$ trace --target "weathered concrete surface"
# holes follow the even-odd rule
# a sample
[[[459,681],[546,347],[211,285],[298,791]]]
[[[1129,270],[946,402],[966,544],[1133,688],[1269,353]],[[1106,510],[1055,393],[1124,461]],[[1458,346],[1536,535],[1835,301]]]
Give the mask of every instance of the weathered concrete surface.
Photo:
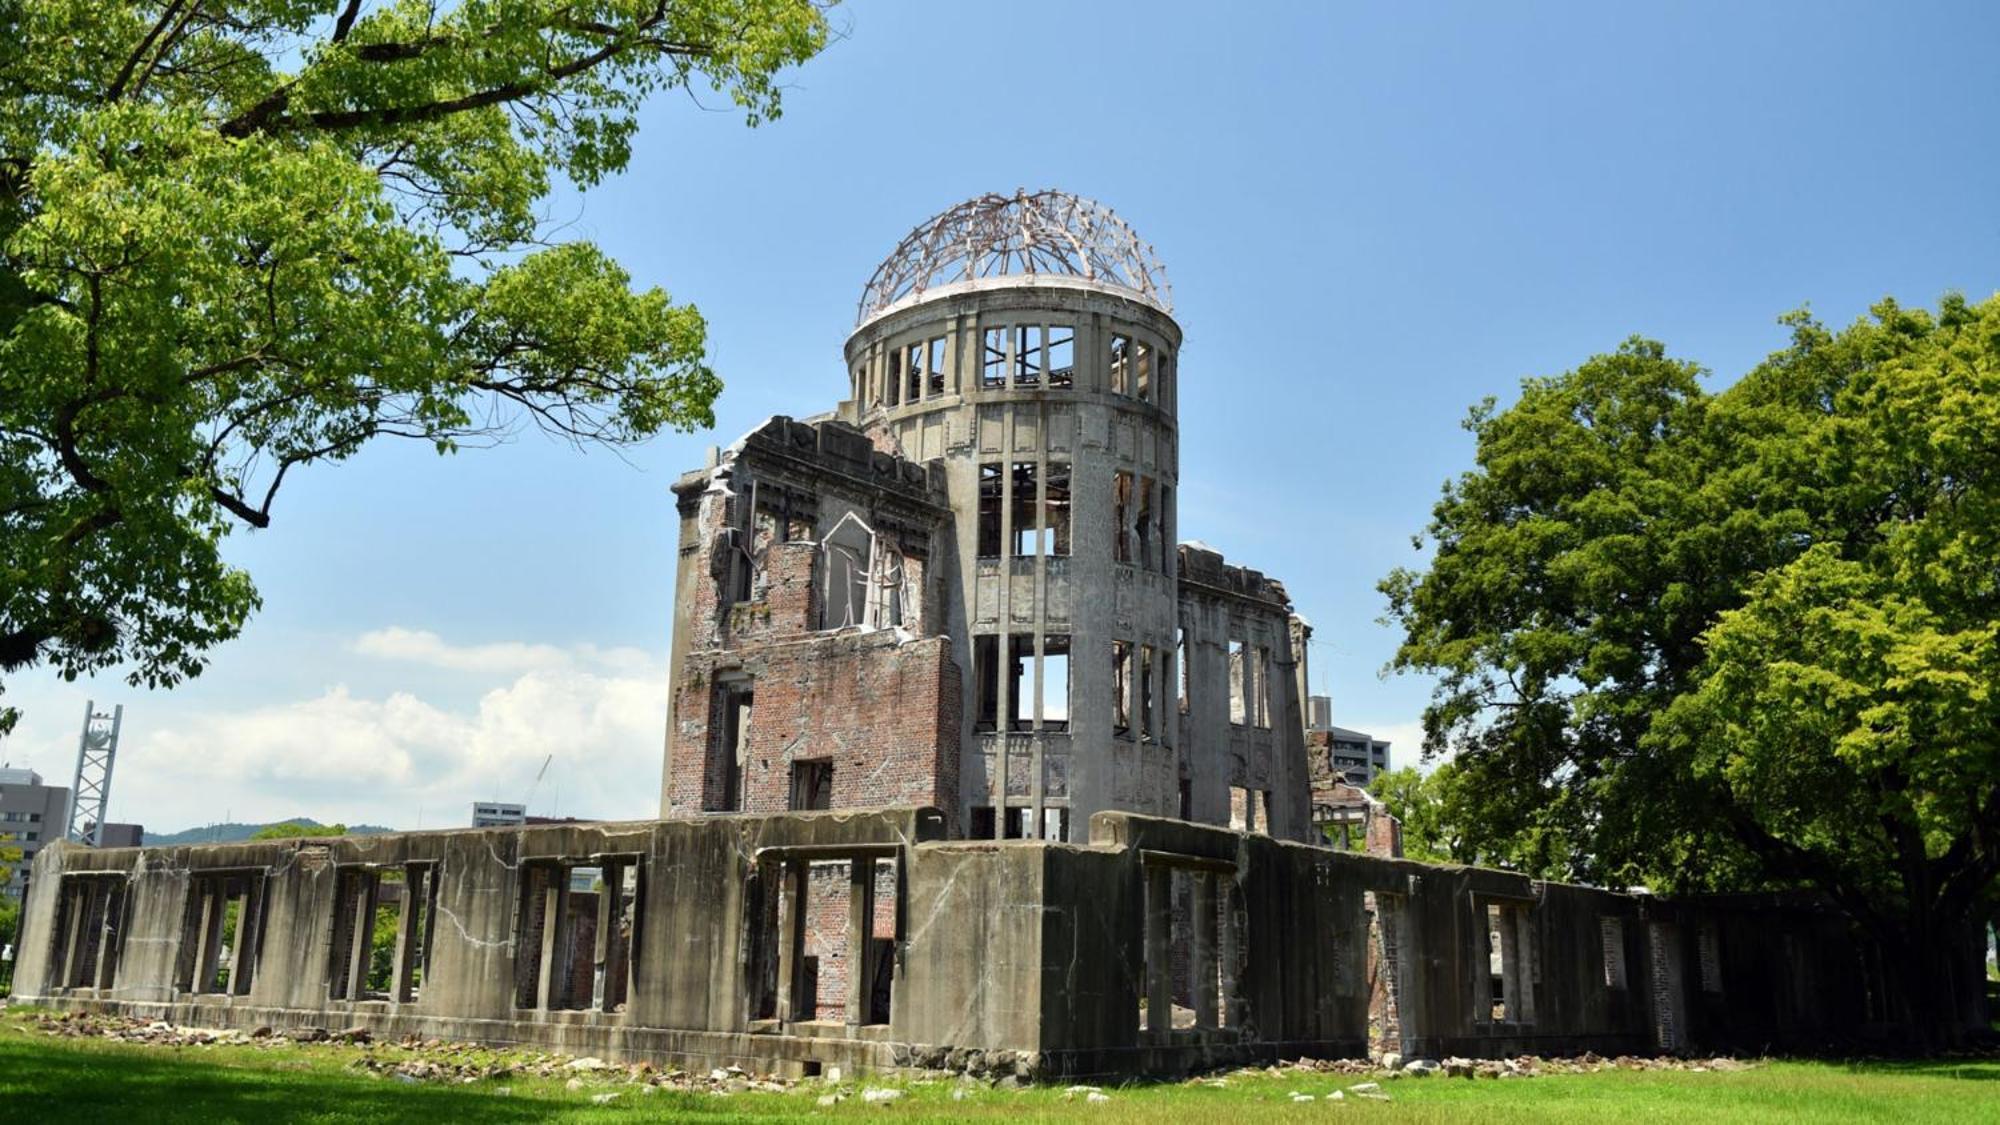
[[[224,1027],[366,1027],[378,1035],[468,1039],[694,1067],[736,1065],[765,1070],[955,1068],[1029,1075],[1171,1074],[1217,1064],[1396,1050],[1408,1056],[1617,1053],[1827,1044],[1866,1032],[1889,984],[1837,916],[1809,901],[1757,895],[1665,900],[1534,881],[1510,873],[1379,858],[1168,819],[1102,812],[1089,825],[1089,844],[948,840],[940,812],[923,808],[435,832],[154,849],[49,848],[34,862],[15,988],[24,1001]],[[368,969],[357,1000],[345,995],[358,891],[372,879],[397,928],[392,964]],[[886,935],[864,949],[839,949],[849,933]],[[808,1018],[813,995],[838,1018]],[[885,1009],[869,998],[877,980],[889,990]],[[218,887],[230,898],[211,922]]]

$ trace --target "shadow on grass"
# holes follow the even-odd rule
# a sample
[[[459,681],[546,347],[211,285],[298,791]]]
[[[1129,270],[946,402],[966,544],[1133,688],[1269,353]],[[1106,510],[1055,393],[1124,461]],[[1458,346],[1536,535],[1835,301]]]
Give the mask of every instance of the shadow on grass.
[[[1981,1081],[2000,1081],[2000,1057],[1991,1054],[1956,1058],[1944,1057],[1847,1060],[1834,1064],[1853,1074],[1869,1074],[1874,1073],[1946,1079]]]

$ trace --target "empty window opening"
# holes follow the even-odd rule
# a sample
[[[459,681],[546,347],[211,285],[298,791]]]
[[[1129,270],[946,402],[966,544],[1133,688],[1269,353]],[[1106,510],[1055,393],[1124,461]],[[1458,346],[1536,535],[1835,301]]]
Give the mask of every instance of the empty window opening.
[[[1134,476],[1122,470],[1114,472],[1114,561],[1121,563],[1130,563],[1134,561],[1134,537],[1132,522],[1136,511],[1133,495]]]
[[[704,811],[735,812],[744,808],[744,783],[754,708],[754,693],[748,683],[723,681],[716,684],[714,690],[717,718],[711,753],[712,757],[707,798],[704,802]]]
[[[1599,919],[1603,982],[1605,987],[1611,989],[1623,989],[1627,986],[1623,922],[1620,918],[1606,916]]]
[[[1247,658],[1245,641],[1233,639],[1228,642],[1228,675],[1230,695],[1229,704],[1229,719],[1232,725],[1245,725],[1247,721],[1249,695],[1245,677],[1251,675]]]
[[[986,732],[994,731],[997,725],[999,668],[998,651],[998,636],[990,634],[981,634],[974,637],[975,730]]]
[[[113,985],[126,927],[125,913],[129,902],[129,881],[122,875],[89,875],[63,875],[60,882],[54,939],[51,986],[58,989],[79,988],[110,989]]]
[[[1045,358],[1045,375],[1047,385],[1052,388],[1068,388],[1074,385],[1074,355],[1075,337],[1074,326],[1067,324],[1052,324],[1047,327]]]
[[[935,397],[942,395],[945,390],[947,341],[945,337],[934,337],[928,341],[926,361],[924,367],[930,396]]]
[[[1268,647],[1259,646],[1256,651],[1255,671],[1256,701],[1256,725],[1261,728],[1268,729],[1272,726],[1271,655]]]
[[[625,1005],[633,987],[641,927],[644,878],[641,856],[594,856],[591,862],[575,863],[564,860],[526,861],[521,865],[521,894],[515,929],[515,1006],[522,1009],[618,1011]]]
[[[1140,650],[1139,679],[1139,713],[1140,735],[1143,740],[1152,741],[1157,737],[1155,701],[1155,648],[1150,645],[1141,645]]]
[[[224,873],[203,873],[191,877],[176,967],[176,988],[192,993],[246,994],[253,983],[263,925],[263,871]]]
[[[995,837],[997,829],[996,824],[995,809],[989,805],[975,805],[969,811],[968,837],[972,839],[991,839]]]
[[[1235,830],[1246,832],[1257,832],[1261,829],[1258,821],[1259,803],[1256,799],[1256,791],[1247,787],[1233,786],[1230,789],[1230,827]]]
[[[1152,358],[1153,354],[1151,347],[1143,342],[1135,342],[1133,349],[1134,391],[1135,397],[1147,402],[1153,402]]]
[[[1047,807],[1043,810],[1041,838],[1047,841],[1058,842],[1067,842],[1070,837],[1070,810],[1066,807]]]
[[[1156,510],[1153,501],[1156,486],[1152,478],[1141,477],[1137,495],[1138,509],[1134,523],[1137,539],[1136,562],[1145,569],[1160,569],[1156,552],[1158,545],[1158,532]]]
[[[1533,999],[1529,958],[1530,924],[1527,909],[1522,906],[1487,902],[1479,910],[1486,924],[1485,947],[1488,970],[1481,999],[1485,1006],[1482,1010],[1491,1022],[1533,1023]]]
[[[1052,556],[1069,556],[1071,549],[1071,470],[1068,462],[1050,462],[1046,467],[1042,524],[1044,531],[1045,554]]]
[[[1193,796],[1191,778],[1181,777],[1178,783],[1178,818],[1184,821],[1193,821]]]
[[[1008,353],[1009,331],[1004,328],[987,328],[982,334],[981,388],[987,390],[1005,389],[1008,367]]]
[[[987,463],[979,465],[979,503],[977,537],[977,552],[979,558],[999,558],[1001,551],[1004,477],[1001,464]]]
[[[1006,809],[1005,832],[1005,839],[1034,839],[1038,837],[1035,827],[1034,809],[1027,806],[1011,806]]]
[[[826,1022],[867,1025],[888,1023],[892,1004],[899,887],[894,863],[871,856],[813,860],[797,857],[770,859],[759,865],[747,897],[751,920],[751,1018],[796,1022]]]
[[[905,354],[902,349],[892,349],[890,353],[887,377],[887,406],[900,406],[903,386],[905,366]]]
[[[1133,655],[1131,642],[1113,641],[1112,661],[1113,665],[1113,733],[1120,736],[1128,735],[1131,728],[1132,672]]]
[[[1066,635],[1044,635],[1040,686],[1041,696],[1040,724],[1043,729],[1066,730],[1069,724],[1070,678],[1070,637]]]
[[[1113,394],[1131,396],[1131,366],[1132,338],[1121,334],[1113,334],[1111,338],[1108,369],[1108,384]]]
[[[1012,554],[1016,557],[1028,557],[1048,553],[1042,541],[1043,533],[1039,520],[1040,504],[1038,493],[1038,464],[1030,461],[1012,463],[1012,500],[1011,523],[1013,539]]]
[[[1184,630],[1177,627],[1175,636],[1176,666],[1178,673],[1177,700],[1179,713],[1184,716],[1189,713],[1190,703],[1190,679],[1187,642]]]
[[[791,769],[791,783],[789,809],[795,811],[831,810],[834,767],[831,759],[794,760]]]
[[[401,870],[348,865],[337,870],[333,935],[329,965],[328,998],[350,1001],[388,1001],[405,880]]]
[[[1009,730],[1024,731],[1032,728],[1035,716],[1035,702],[1032,691],[1031,666],[1034,660],[1034,637],[1030,634],[1013,634],[1008,636],[1008,655],[1005,669],[1010,716]]]
[[[1032,388],[1040,385],[1042,356],[1041,337],[1042,329],[1038,326],[1021,325],[1016,327],[1014,337],[1014,384],[1019,387]]]
[[[858,516],[851,512],[844,515],[831,532],[826,535],[821,546],[823,586],[821,593],[821,629],[837,629],[874,623],[869,614],[872,586],[880,576],[875,573],[876,535]]]
[[[1229,877],[1224,871],[1150,863],[1145,866],[1145,923],[1143,933],[1144,984],[1139,1007],[1140,1027],[1149,1034],[1164,1037],[1175,1031],[1236,1026],[1241,1020],[1229,1003],[1235,978],[1236,935],[1232,931],[1228,897]]]
[[[920,400],[926,383],[926,362],[928,350],[926,344],[920,342],[908,345],[904,350],[905,356],[906,389],[905,402],[914,404]]]

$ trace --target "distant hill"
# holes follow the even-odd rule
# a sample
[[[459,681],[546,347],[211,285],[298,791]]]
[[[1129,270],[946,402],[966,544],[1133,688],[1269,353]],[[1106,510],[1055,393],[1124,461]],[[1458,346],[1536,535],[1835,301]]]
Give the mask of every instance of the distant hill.
[[[307,817],[296,817],[267,823],[249,824],[235,822],[197,827],[174,833],[144,833],[144,846],[171,846],[175,845],[238,842],[247,840],[264,828],[279,824],[301,824],[325,828],[323,823]],[[366,835],[395,831],[390,828],[372,825],[350,825],[347,830],[349,835]]]

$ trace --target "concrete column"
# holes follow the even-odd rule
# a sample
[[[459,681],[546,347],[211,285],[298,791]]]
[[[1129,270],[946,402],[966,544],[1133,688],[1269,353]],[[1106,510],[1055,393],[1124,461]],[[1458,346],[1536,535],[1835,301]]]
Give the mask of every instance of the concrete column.
[[[58,980],[61,986],[67,988],[82,984],[81,976],[84,944],[87,939],[86,919],[92,891],[91,883],[83,880],[71,880],[68,887],[59,887],[59,893],[65,891],[70,903],[64,938],[64,956]]]
[[[1514,991],[1519,1003],[1518,1013],[1510,1005],[1509,1016],[1518,1022],[1528,1024],[1535,1022],[1533,929],[1530,909],[1521,907],[1503,913],[1503,921],[1511,921],[1515,939],[1515,974],[1518,983]]]
[[[197,949],[189,991],[199,994],[212,991],[219,955],[219,941],[224,909],[224,901],[219,888],[207,883],[198,883],[202,906]]]
[[[377,901],[377,882],[373,872],[356,872],[350,946],[348,952],[347,1001],[358,1001],[365,998],[372,953],[372,942]]]
[[[1211,1029],[1218,1026],[1217,917],[1216,873],[1199,870],[1193,874],[1194,885],[1192,898],[1193,922],[1193,942],[1191,960],[1195,1022],[1197,1028]]]
[[[1171,869],[1155,865],[1146,867],[1145,974],[1147,993],[1147,1031],[1164,1033],[1172,1030],[1172,990],[1170,948],[1171,922]]]
[[[260,951],[256,947],[256,936],[260,928],[262,904],[261,875],[246,876],[243,892],[237,897],[238,915],[236,931],[232,938],[232,959],[229,991],[235,995],[247,995],[254,977],[256,964]]]
[[[413,972],[420,931],[417,911],[424,900],[424,885],[427,867],[406,867],[402,901],[399,911],[389,999],[396,1003],[409,1002],[413,997]]]
[[[561,938],[567,910],[569,890],[567,869],[559,866],[553,870],[549,884],[544,890],[544,918],[541,939],[540,974],[537,989],[538,1007],[545,1011],[558,1009],[564,1005],[567,976],[558,962],[563,960]]]
[[[1220,974],[1222,997],[1222,1018],[1225,1027],[1240,1027],[1246,1020],[1244,1005],[1240,992],[1240,979],[1245,938],[1242,931],[1243,917],[1239,894],[1233,879],[1221,881],[1219,897],[1224,909],[1221,925],[1221,957]]]
[[[106,901],[100,929],[95,986],[102,991],[112,988],[115,979],[116,965],[126,890],[122,883],[115,883],[106,890]]]
[[[799,978],[803,963],[804,913],[807,900],[806,884],[807,868],[803,860],[786,860],[782,868],[778,926],[778,974],[777,1019],[783,1022],[793,1021],[801,1009],[800,984]]]
[[[846,1024],[858,1025],[870,1022],[868,1009],[872,995],[873,960],[871,935],[874,910],[874,877],[875,861],[871,858],[856,858],[850,862],[850,885],[847,948],[848,970],[848,991],[846,1009]]]

